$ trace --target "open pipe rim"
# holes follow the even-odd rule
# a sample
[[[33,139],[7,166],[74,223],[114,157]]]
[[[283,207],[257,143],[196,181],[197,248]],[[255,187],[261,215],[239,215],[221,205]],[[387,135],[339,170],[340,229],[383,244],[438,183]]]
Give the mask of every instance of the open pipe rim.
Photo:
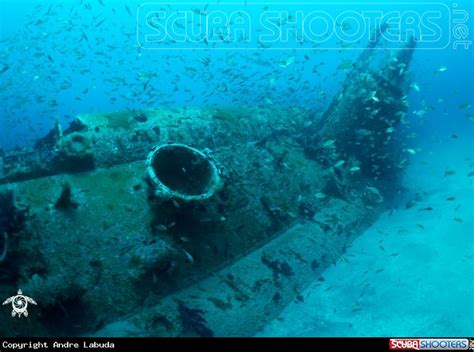
[[[157,146],[151,150],[147,158],[146,163],[147,176],[154,190],[154,194],[159,198],[168,199],[172,199],[176,198],[184,201],[203,200],[211,198],[222,185],[219,169],[213,159],[207,154],[195,148],[184,144],[175,143],[173,144],[165,144]],[[155,159],[161,150],[168,149],[183,149],[188,151],[199,157],[208,164],[210,172],[209,181],[205,187],[204,192],[197,194],[189,194],[181,192],[171,188],[163,182],[157,174],[155,168]]]

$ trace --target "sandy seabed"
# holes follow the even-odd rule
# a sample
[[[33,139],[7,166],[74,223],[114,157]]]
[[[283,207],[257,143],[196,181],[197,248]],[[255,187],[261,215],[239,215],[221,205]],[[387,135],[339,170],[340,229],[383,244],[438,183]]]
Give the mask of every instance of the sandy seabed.
[[[257,336],[368,336],[465,337],[474,336],[474,210],[474,176],[468,176],[474,169],[473,146],[472,142],[462,145],[457,145],[417,155],[405,177],[404,185],[409,191],[402,196],[396,209],[384,213],[374,225],[356,239],[345,255],[323,274],[324,281],[317,280],[302,294],[304,301],[295,300],[282,312],[280,316],[265,327]],[[404,205],[412,199],[417,199],[408,209]]]

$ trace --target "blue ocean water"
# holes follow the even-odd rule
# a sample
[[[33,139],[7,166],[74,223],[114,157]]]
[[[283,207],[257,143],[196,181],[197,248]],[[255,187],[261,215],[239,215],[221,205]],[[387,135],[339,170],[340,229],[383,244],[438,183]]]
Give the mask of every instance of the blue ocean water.
[[[466,13],[472,15],[473,3],[468,0],[443,3],[448,14],[440,24],[441,41],[449,37],[448,45],[433,44],[415,51],[410,71],[413,83],[408,99],[414,157],[404,179],[405,194],[398,200],[400,205],[396,210],[386,213],[365,233],[360,236],[342,259],[326,272],[324,285],[316,281],[305,293],[305,303],[292,303],[258,335],[275,336],[344,336],[431,335],[460,336],[474,335],[474,204],[473,177],[468,175],[474,170],[474,60],[472,46],[453,48],[456,38],[454,19]],[[290,43],[271,51],[271,47],[241,50],[229,43],[230,50],[219,50],[211,45],[205,50],[180,50],[171,45],[155,50],[144,47],[137,29],[140,25],[139,2],[130,0],[68,0],[63,1],[5,0],[0,3],[0,64],[8,66],[0,75],[0,149],[28,146],[51,129],[57,120],[65,125],[80,113],[128,110],[165,106],[264,106],[270,104],[311,109],[317,114],[325,109],[348,74],[343,63],[356,59],[365,44],[363,40],[344,50],[317,48],[304,50]],[[249,1],[230,4],[211,3],[208,9],[228,9],[256,11],[264,6],[296,6],[280,2],[254,4]],[[374,10],[371,2],[345,1],[360,12]],[[419,10],[430,11],[430,2],[418,1],[409,5]],[[422,196],[416,208],[403,207],[417,194]],[[398,11],[400,7],[396,2],[385,2],[384,9]],[[331,11],[339,11],[347,5],[331,4]],[[422,206],[434,208],[429,214],[417,211]],[[205,2],[187,7],[207,9]],[[296,5],[314,9],[314,2]],[[467,20],[467,31],[472,32],[472,20]],[[170,1],[169,6],[184,6]],[[467,33],[467,41],[474,37]]]

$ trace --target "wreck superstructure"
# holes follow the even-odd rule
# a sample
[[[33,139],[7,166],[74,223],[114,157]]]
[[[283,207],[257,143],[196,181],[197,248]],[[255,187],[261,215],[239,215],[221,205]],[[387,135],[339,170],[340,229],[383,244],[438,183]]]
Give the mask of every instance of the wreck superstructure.
[[[13,228],[1,228],[8,240],[8,249],[2,261],[5,296],[19,287],[41,304],[41,310],[28,326],[0,323],[6,334],[33,335],[162,336],[248,336],[254,334],[269,318],[273,317],[342,254],[353,238],[371,224],[396,191],[398,178],[405,163],[402,146],[394,142],[393,133],[403,120],[406,108],[407,72],[415,42],[411,41],[388,58],[376,62],[375,41],[368,46],[324,115],[309,126],[310,112],[273,106],[265,108],[167,108],[79,116],[65,131],[58,125],[31,150],[5,152],[1,158],[0,184],[2,192],[15,195],[4,218],[15,216],[21,221]]]

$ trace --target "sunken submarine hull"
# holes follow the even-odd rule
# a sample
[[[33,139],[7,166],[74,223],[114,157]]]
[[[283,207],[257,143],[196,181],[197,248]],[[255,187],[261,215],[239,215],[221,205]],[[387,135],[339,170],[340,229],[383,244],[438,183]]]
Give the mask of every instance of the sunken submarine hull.
[[[311,129],[306,125],[312,113],[303,110],[278,108],[162,109],[79,116],[64,132],[58,125],[31,150],[4,152],[1,158],[0,191],[2,201],[1,293],[7,297],[19,287],[40,304],[27,325],[1,319],[0,329],[5,335],[186,336],[251,336],[278,313],[328,267],[342,255],[353,239],[371,224],[384,208],[396,188],[401,169],[393,141],[382,134],[399,125],[405,109],[406,69],[410,60],[411,44],[381,65],[388,76],[378,75],[368,67],[370,52],[364,51],[356,67],[322,119],[315,120]],[[356,131],[360,129],[369,131],[361,142]]]

